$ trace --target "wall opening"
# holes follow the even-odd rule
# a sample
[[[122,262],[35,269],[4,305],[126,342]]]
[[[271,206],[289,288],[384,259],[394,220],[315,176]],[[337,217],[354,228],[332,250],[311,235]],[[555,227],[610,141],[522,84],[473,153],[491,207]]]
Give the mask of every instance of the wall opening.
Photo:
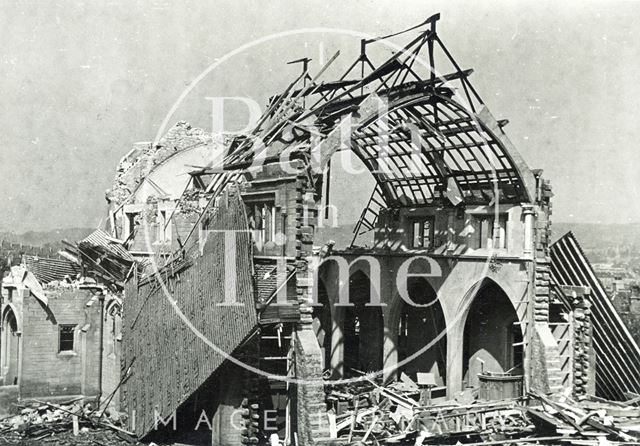
[[[64,324],[59,326],[59,347],[58,352],[74,352],[74,344],[75,332],[76,324]]]
[[[516,312],[507,295],[495,282],[487,280],[480,287],[472,303],[466,320],[464,332],[463,361],[463,378],[466,386],[476,387],[479,381],[478,376],[481,372],[521,374],[523,361],[522,333]]]
[[[343,334],[344,356],[343,360],[345,377],[361,376],[357,371],[370,372],[376,372],[381,370],[383,365],[383,344],[384,332],[382,312],[380,306],[367,306],[371,301],[371,284],[368,276],[359,270],[351,276],[349,283],[349,300],[354,306],[345,307],[343,325]]]
[[[446,330],[446,325],[443,310],[435,291],[424,278],[412,278],[407,285],[407,289],[410,299],[418,305],[429,305],[420,307],[412,305],[402,300],[399,320],[398,335],[398,360],[402,361],[418,352]],[[438,386],[446,386],[446,335],[443,335],[435,344],[400,367],[399,371],[403,372],[413,379],[417,381],[417,372],[433,373]]]
[[[275,242],[277,230],[277,222],[278,214],[275,201],[275,194],[270,193],[259,197],[245,198],[244,200],[247,216],[250,231],[251,231],[253,243],[259,254],[266,254],[262,251],[266,248],[269,249],[275,248]]]

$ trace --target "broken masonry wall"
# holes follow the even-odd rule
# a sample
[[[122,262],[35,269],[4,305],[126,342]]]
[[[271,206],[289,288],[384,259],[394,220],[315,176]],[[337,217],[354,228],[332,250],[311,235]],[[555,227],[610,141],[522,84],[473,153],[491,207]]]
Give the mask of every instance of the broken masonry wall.
[[[159,251],[169,252],[178,247],[171,223],[167,224],[189,180],[189,172],[200,166],[215,165],[223,151],[226,143],[226,138],[218,135],[213,136],[182,121],[171,128],[155,147],[152,143],[136,143],[134,149],[122,159],[118,167],[112,188],[106,191],[105,196],[110,208],[111,235],[123,240],[129,240],[129,250],[140,255],[149,255]],[[198,200],[194,203],[181,203],[176,213],[182,212],[191,213],[184,208],[190,204],[195,205],[194,212],[199,212],[204,201]]]
[[[532,329],[531,333],[529,361],[531,372],[529,388],[543,392],[556,392],[561,390],[563,381],[561,360],[558,343],[553,334],[549,325],[549,314],[551,290],[551,260],[550,255],[551,223],[550,219],[552,211],[551,199],[553,195],[550,182],[542,177],[542,171],[538,170],[534,172],[536,180],[536,199],[533,207],[527,209],[527,213],[532,213],[534,218],[533,237],[534,258],[533,271],[533,279],[530,286],[531,290],[532,300],[530,315]]]
[[[309,183],[304,171],[299,169],[295,182],[296,272],[296,293],[300,308],[300,321],[293,335],[294,339],[295,377],[299,382],[292,387],[296,409],[294,431],[298,433],[299,445],[304,446],[316,444],[329,437],[328,418],[324,392],[324,382],[322,377],[324,362],[321,349],[312,327],[312,308],[313,282],[312,276],[315,272],[309,261],[312,257],[315,231],[317,224],[317,208],[314,196],[314,188]]]
[[[122,204],[135,191],[154,168],[181,151],[201,145],[208,145],[214,142],[213,136],[201,129],[195,128],[184,121],[178,121],[159,141],[155,147],[152,142],[145,142],[135,143],[131,151],[120,160],[112,188],[106,191],[105,197],[108,203],[116,207]]]

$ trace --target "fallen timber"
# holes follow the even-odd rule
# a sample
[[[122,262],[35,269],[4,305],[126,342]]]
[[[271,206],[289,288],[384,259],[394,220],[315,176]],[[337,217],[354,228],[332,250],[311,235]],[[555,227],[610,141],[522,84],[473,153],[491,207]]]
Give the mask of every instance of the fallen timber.
[[[417,385],[401,381],[383,387],[365,376],[361,381],[341,386],[327,385],[326,394],[333,424],[330,430],[333,438],[325,443],[336,445],[446,445],[450,444],[481,445],[531,445],[535,444],[558,445],[595,445],[640,444],[640,408],[633,406],[637,401],[631,394],[627,404],[590,396],[572,397],[567,393],[544,395],[531,391],[522,397],[495,401],[479,400],[475,390],[467,389],[452,400],[424,404],[424,397]]]

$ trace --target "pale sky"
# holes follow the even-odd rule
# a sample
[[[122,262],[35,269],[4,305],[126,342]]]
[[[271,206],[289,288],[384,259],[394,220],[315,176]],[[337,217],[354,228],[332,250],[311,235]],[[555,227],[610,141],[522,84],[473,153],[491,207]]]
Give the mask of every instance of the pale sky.
[[[554,187],[554,222],[640,222],[640,133],[638,106],[640,102],[640,2],[441,1],[271,1],[105,2],[0,0],[0,117],[4,127],[0,134],[0,230],[26,231],[98,225],[105,212],[104,190],[111,186],[117,162],[136,141],[152,141],[169,110],[188,85],[210,65],[238,47],[271,34],[303,28],[333,28],[382,35],[413,26],[437,11],[443,15],[438,25],[439,34],[463,68],[475,68],[471,80],[495,116],[511,120],[505,129],[531,168],[541,168]],[[300,70],[284,62],[308,55],[317,70],[320,53],[330,56],[339,48],[343,52],[332,68],[344,69],[358,50],[358,38],[318,32],[271,40],[234,56],[211,73],[173,114],[170,123],[183,119],[209,130],[211,125],[209,96],[248,96],[262,102],[285,86]],[[408,40],[401,36],[393,41],[402,44]]]

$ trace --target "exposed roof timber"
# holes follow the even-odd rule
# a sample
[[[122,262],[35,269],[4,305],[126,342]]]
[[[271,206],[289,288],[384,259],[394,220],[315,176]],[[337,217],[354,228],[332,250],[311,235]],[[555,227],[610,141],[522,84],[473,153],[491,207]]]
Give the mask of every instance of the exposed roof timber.
[[[300,89],[295,91],[295,95],[303,96],[307,96],[312,94],[324,92],[329,91],[333,91],[353,85],[361,81],[357,79],[351,79],[349,80],[341,80],[323,83],[318,85],[314,90],[305,91],[308,89]]]
[[[338,89],[329,96],[323,94],[319,100],[308,108],[306,112],[297,117],[297,121],[303,121],[311,116],[324,113],[327,106],[336,104],[341,100],[354,100],[353,93],[360,89],[361,96],[363,87],[377,80],[381,81],[372,91],[379,91],[385,87],[389,87],[384,78],[390,79],[391,74],[397,74],[405,69],[409,69],[413,61],[417,58],[422,47],[429,41],[430,47],[430,54],[431,74],[429,82],[433,84],[439,81],[433,66],[432,42],[436,38],[435,29],[435,23],[439,18],[439,14],[435,14],[422,23],[399,33],[364,41],[361,55],[339,80],[344,82],[346,74],[347,76],[358,62],[366,63],[374,70],[366,76],[362,72],[362,78],[355,84],[339,93]],[[366,44],[404,33],[408,31],[430,24],[430,29],[422,32],[401,50],[394,54],[376,69],[366,55],[365,50]],[[260,121],[252,134],[256,134],[268,117],[283,113],[283,109],[288,106],[282,103],[285,97],[299,97],[307,92],[313,91],[312,86],[307,86],[296,94],[290,89],[306,75],[306,71],[297,78],[287,89],[284,93],[276,97],[277,107],[274,103]],[[448,80],[459,78],[464,81],[471,72],[470,70],[464,71],[457,67],[457,72],[447,76]],[[280,131],[282,128],[276,125],[267,130],[262,131],[264,136]],[[248,148],[250,141],[242,144],[238,151],[242,152]],[[413,73],[418,81],[426,82]],[[405,86],[411,84],[404,82],[406,75],[401,83]],[[327,63],[316,77],[326,69]],[[334,61],[336,56],[329,61]]]
[[[406,159],[406,136],[397,132],[389,136],[395,147],[391,157],[393,171],[401,176],[402,182],[394,181],[392,176],[374,173],[382,196],[388,206],[411,205],[442,200],[441,192],[451,188],[450,183],[455,180],[458,188],[466,195],[465,202],[481,200],[494,180],[500,196],[507,196],[509,200],[531,202],[536,198],[536,179],[501,128],[505,122],[495,120],[468,79],[473,70],[462,70],[435,32],[435,23],[440,15],[435,15],[419,25],[395,34],[361,42],[361,54],[340,78],[335,81],[316,83],[317,79],[337,56],[333,57],[312,80],[311,84],[300,88],[300,81],[309,78],[307,69],[279,95],[274,96],[268,109],[250,134],[243,138],[238,138],[224,159],[225,172],[204,171],[215,174],[207,189],[213,199],[227,184],[240,176],[240,171],[252,165],[257,158],[266,164],[280,161],[280,153],[290,147],[282,136],[296,125],[312,123],[324,133],[323,162],[327,162],[331,154],[340,149],[340,139],[333,133],[345,117],[350,115],[360,127],[352,142],[352,150],[372,172],[377,166],[374,150],[365,143],[367,124],[379,119],[377,107],[367,111],[363,105],[379,95],[389,99],[389,109],[393,108],[420,128],[424,146],[421,161],[426,168],[420,177],[409,176],[411,160]],[[376,68],[366,54],[367,44],[425,26],[431,25]],[[425,44],[429,52],[429,74],[421,78],[413,67]],[[310,143],[295,150],[291,159],[309,160]],[[450,68],[435,67],[435,53],[441,49]],[[359,79],[347,79],[360,63],[361,73]],[[254,143],[259,139],[266,145],[259,148]],[[443,72],[451,71],[453,65],[453,72],[438,76],[436,69]],[[310,96],[318,100],[299,101]],[[365,74],[365,68],[371,68],[370,72]],[[365,86],[371,94],[365,95]],[[461,92],[462,100],[456,98]],[[300,144],[300,139],[291,144]]]
[[[518,173],[524,185],[528,198],[528,202],[533,202],[536,198],[536,180],[533,174],[516,148],[486,106],[483,106],[477,116],[479,120],[504,148],[505,154],[509,157]]]
[[[353,149],[370,169],[379,182],[399,185],[398,174],[423,186],[435,183],[439,185],[438,190],[451,190],[449,178],[453,178],[461,189],[459,181],[463,181],[468,188],[484,189],[495,176],[498,188],[506,180],[508,184],[515,184],[514,190],[521,195],[525,188],[518,187],[520,180],[519,171],[514,164],[502,144],[489,133],[481,119],[467,111],[447,97],[418,95],[418,96],[403,97],[388,105],[388,110],[383,117],[376,111],[363,119],[364,124],[354,135],[355,144]],[[435,114],[435,107],[449,112],[448,121],[453,116],[467,115],[463,120],[477,120],[477,124],[447,136],[442,141],[436,137],[437,130],[427,120],[417,119],[412,122],[419,127],[422,133],[421,144],[424,148],[426,142],[429,150],[422,150],[420,156],[423,163],[434,167],[439,175],[423,171],[420,176],[408,175],[412,170],[407,161],[416,154],[409,151],[410,138],[404,129],[390,133],[385,148],[388,161],[387,167],[393,168],[384,175],[376,171],[378,160],[376,148],[380,151],[379,142],[385,142],[385,137],[376,142],[376,131],[370,133],[380,119],[393,117],[398,110],[406,111],[409,116],[416,117],[415,107],[432,103],[432,110],[422,109],[423,117],[428,113]],[[469,142],[454,144],[448,136],[458,136],[464,132]],[[416,202],[424,202],[424,196],[420,193],[414,197]],[[384,197],[389,201],[397,200],[397,195]],[[439,198],[434,195],[427,197],[427,201]],[[474,138],[469,137],[468,132],[472,132],[478,136]],[[439,155],[439,160],[433,158],[434,153]],[[449,163],[445,162],[445,155],[448,155]],[[459,153],[461,149],[465,149],[466,153]],[[519,196],[526,201],[527,197]],[[466,165],[459,165],[464,161]]]
[[[435,32],[431,30],[427,30],[414,39],[401,50],[394,54],[377,68],[373,67],[368,58],[366,60],[373,69],[369,75],[365,76],[356,84],[347,89],[333,97],[330,98],[330,102],[341,100],[376,80],[382,80],[385,75],[394,73],[394,71],[387,72],[391,66],[396,66],[398,70],[406,66],[404,63],[398,65],[398,60],[404,56],[412,56],[412,50],[423,46],[426,40],[435,38]],[[299,119],[303,119],[315,114],[320,110],[323,110],[327,104],[326,102],[318,101],[305,113]],[[349,73],[361,58],[359,58],[351,67],[345,75]],[[382,88],[383,82],[374,89],[374,92]]]
[[[429,91],[431,88],[435,88],[452,81],[466,78],[473,73],[474,69],[468,69],[458,72],[453,72],[433,79],[423,80],[417,80],[404,83],[391,88],[380,88],[377,92],[378,96],[395,97],[405,95],[409,95],[413,93]],[[316,110],[316,114],[320,117],[326,116],[329,110],[334,110],[342,108],[355,107],[358,102],[362,101],[366,96],[359,95],[339,100],[334,98],[326,104],[324,108]]]
[[[423,163],[427,166],[432,165],[446,184],[445,190],[445,194],[450,201],[455,205],[459,204],[462,200],[462,194],[455,178],[451,175],[451,171],[449,167],[444,161],[442,151],[438,151],[435,147],[420,136],[420,145],[419,149],[421,155],[432,163]],[[405,134],[405,142],[412,137],[409,131],[405,129],[399,129],[400,132]],[[407,155],[406,153],[397,153],[393,156],[405,158]],[[409,156],[416,168],[418,161],[414,161],[412,155]],[[412,145],[416,141],[410,141]],[[425,161],[423,157],[421,161]]]
[[[462,190],[468,191],[467,196],[482,196],[494,179],[496,187],[514,186],[506,195],[517,201],[527,201],[536,194],[530,195],[522,178],[522,171],[529,175],[535,191],[535,179],[524,163],[519,166],[513,161],[519,159],[518,155],[510,156],[503,144],[490,129],[489,124],[498,129],[497,123],[482,115],[489,122],[488,126],[480,116],[475,116],[449,98],[437,95],[414,94],[408,97],[402,96],[388,105],[388,112],[380,116],[376,102],[378,98],[374,95],[359,107],[357,115],[352,115],[352,123],[361,127],[353,134],[352,149],[372,173],[378,182],[385,185],[382,191],[389,204],[398,203],[399,197],[404,195],[410,204],[425,204],[440,198],[440,191],[453,197],[462,195]],[[419,154],[412,152],[410,137],[405,129],[396,129],[390,133],[385,148],[385,169],[380,169],[380,147],[375,137],[377,124],[383,117],[392,118],[399,112],[413,118],[411,122],[418,127],[421,133],[421,148]],[[322,156],[325,163],[339,147],[340,139],[335,127],[333,131],[333,137],[323,140],[321,152],[325,152]],[[458,122],[450,125],[448,135],[438,135],[439,131],[433,124],[436,107],[441,116],[445,116],[447,123]],[[250,157],[241,163],[234,163],[230,168],[239,169],[247,167],[252,161]],[[415,186],[415,191],[402,190],[401,177]],[[275,153],[272,157],[265,159],[265,163],[279,162],[279,154]],[[462,125],[463,122],[472,122],[477,119],[476,125]],[[297,156],[294,151],[292,158],[304,158],[304,153]],[[418,165],[412,156],[418,156]]]
[[[292,96],[303,97],[318,93],[329,92],[333,92],[359,83],[363,81],[359,79],[351,79],[347,80],[340,80],[318,84],[316,88],[311,89],[307,88],[298,89],[293,92]],[[439,76],[433,79],[413,81],[400,84],[404,87],[413,84],[419,85],[425,87],[436,85],[441,85],[451,81],[469,77],[475,71],[472,69],[465,69],[467,70],[458,71]],[[404,67],[400,64],[397,66],[388,68],[397,70]],[[387,93],[389,89],[381,89],[379,92],[380,95]],[[370,75],[366,79],[370,82],[376,79]],[[356,96],[351,99],[356,101],[363,96]],[[277,100],[280,96],[273,96],[272,100]],[[379,73],[375,76],[381,76],[389,72],[383,74]]]

